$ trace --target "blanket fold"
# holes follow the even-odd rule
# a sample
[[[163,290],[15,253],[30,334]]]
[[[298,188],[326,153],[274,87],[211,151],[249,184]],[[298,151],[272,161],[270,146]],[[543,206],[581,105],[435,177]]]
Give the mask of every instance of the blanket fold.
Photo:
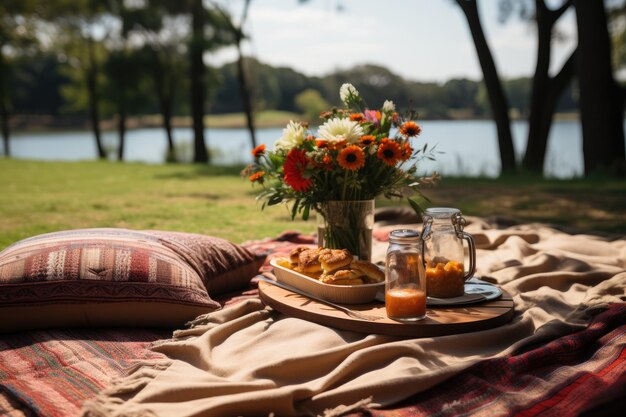
[[[168,359],[136,364],[128,373],[83,407],[85,416],[256,416],[339,415],[365,406],[377,408],[391,405],[428,390],[476,366],[532,351],[564,336],[585,330],[593,317],[613,304],[622,304],[626,298],[626,241],[603,239],[591,236],[572,236],[540,225],[522,225],[496,231],[479,219],[473,219],[467,230],[474,235],[478,244],[478,275],[500,284],[515,298],[516,315],[509,324],[489,330],[434,338],[402,339],[381,335],[369,335],[339,330],[283,315],[265,306],[257,299],[250,299],[222,310],[199,317],[186,329],[177,331],[171,340],[154,345],[151,349],[164,354]],[[505,409],[493,415],[508,415]]]

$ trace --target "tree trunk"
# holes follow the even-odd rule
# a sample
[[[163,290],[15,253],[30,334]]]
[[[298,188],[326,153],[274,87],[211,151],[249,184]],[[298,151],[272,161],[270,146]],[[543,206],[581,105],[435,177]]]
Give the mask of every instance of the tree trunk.
[[[118,161],[123,161],[124,159],[125,142],[126,124],[127,115],[126,112],[125,98],[122,96],[119,106],[118,110],[119,114],[118,121],[118,134],[119,138],[118,157]]]
[[[175,160],[175,151],[173,139],[171,120],[172,116],[172,101],[171,93],[173,89],[171,85],[166,86],[163,65],[157,52],[153,50],[155,62],[153,74],[156,90],[163,122],[163,126],[166,134],[168,149],[168,155]]]
[[[577,62],[580,96],[580,108],[583,139],[583,151],[586,176],[598,171],[626,175],[623,118],[623,103],[619,87],[614,81],[611,64],[611,43],[608,31],[605,9],[603,1],[574,0],[577,18],[579,58]]]
[[[244,63],[240,45],[240,39],[237,39],[238,60],[237,61],[238,77],[240,94],[246,116],[247,126],[250,136],[252,149],[256,148],[256,141],[253,114],[252,98],[249,90],[250,86],[248,85],[245,73]]]
[[[95,137],[98,156],[98,158],[102,159],[106,158],[106,154],[102,145],[99,121],[100,121],[99,115],[97,81],[97,69],[93,41],[90,37],[87,41],[88,45],[89,64],[86,72],[89,106],[91,125]]]
[[[204,80],[206,71],[203,60],[204,42],[204,21],[202,0],[194,0],[192,12],[192,38],[190,46],[190,57],[191,103],[193,124],[194,140],[194,163],[206,163],[211,162],[207,151],[204,136],[204,120],[205,83]]]
[[[550,78],[549,73],[551,51],[552,31],[555,23],[571,3],[567,2],[557,10],[549,10],[543,0],[536,0],[536,21],[538,33],[537,62],[532,84],[530,103],[530,112],[528,122],[528,137],[526,151],[522,163],[523,169],[543,175],[548,138],[556,105],[560,96],[573,77],[574,53],[568,59],[557,76]]]
[[[513,173],[516,171],[516,163],[512,137],[510,127],[510,120],[508,112],[509,108],[508,103],[501,84],[493,58],[483,32],[477,8],[476,0],[457,0],[467,19],[482,70],[490,104],[497,130],[499,148],[502,174]]]
[[[8,104],[9,96],[6,87],[8,83],[8,69],[5,64],[4,57],[2,54],[0,44],[0,122],[2,125],[2,135],[4,146],[4,154],[6,157],[10,157],[10,136],[9,115]]]
[[[241,21],[238,28],[234,28],[236,35],[236,44],[238,55],[237,65],[240,94],[246,117],[247,125],[250,135],[252,149],[256,148],[255,126],[254,127],[252,95],[250,91],[250,86],[245,72],[244,59],[241,48],[241,44],[243,35],[242,29],[247,18],[249,8],[251,0],[245,0]]]

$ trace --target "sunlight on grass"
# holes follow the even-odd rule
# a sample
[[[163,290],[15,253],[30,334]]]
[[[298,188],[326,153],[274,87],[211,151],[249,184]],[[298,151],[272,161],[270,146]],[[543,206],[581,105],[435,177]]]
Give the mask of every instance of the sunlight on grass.
[[[172,230],[213,235],[237,242],[274,237],[286,230],[297,230],[309,233],[315,231],[315,221],[291,221],[288,209],[283,205],[261,209],[261,204],[255,201],[256,191],[249,182],[238,175],[241,167],[215,167],[176,164],[168,165],[152,165],[106,162],[41,162],[0,159],[0,193],[2,200],[0,207],[0,248],[26,237],[42,233],[75,228],[108,227]],[[562,181],[518,177],[500,180],[459,178],[444,178],[438,187],[424,190],[434,205],[460,207],[467,216],[510,216],[521,220],[541,222],[607,232],[626,233],[626,221],[623,214],[626,210],[626,182],[606,179]],[[397,204],[381,200],[378,205]]]

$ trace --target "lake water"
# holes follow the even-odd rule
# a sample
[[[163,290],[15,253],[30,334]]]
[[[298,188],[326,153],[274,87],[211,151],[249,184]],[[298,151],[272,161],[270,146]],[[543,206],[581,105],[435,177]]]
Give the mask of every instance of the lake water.
[[[442,153],[437,155],[435,162],[425,161],[420,164],[420,172],[431,172],[435,170],[445,175],[497,176],[500,170],[499,156],[495,124],[491,121],[474,120],[470,121],[422,121],[423,133],[414,144],[421,147],[425,141]],[[56,132],[14,133],[11,138],[12,157],[24,159],[72,161],[95,159],[97,155],[95,141],[90,131]],[[578,121],[560,121],[553,124],[548,145],[545,174],[550,177],[567,178],[583,175],[583,165],[581,129]],[[208,146],[214,153],[214,163],[219,164],[246,163],[251,161],[249,136],[245,129],[218,129],[208,128],[205,136]],[[127,131],[125,161],[152,163],[164,163],[166,151],[166,137],[164,131],[158,128],[148,128]],[[521,159],[526,144],[527,122],[517,121],[511,125],[517,157]],[[192,130],[188,128],[176,128],[174,132],[175,141],[190,160],[192,147]],[[282,128],[257,129],[257,143],[265,143],[270,149],[281,134]],[[106,148],[114,151],[117,145],[117,132],[104,132],[103,139]],[[4,152],[1,145],[0,152]]]

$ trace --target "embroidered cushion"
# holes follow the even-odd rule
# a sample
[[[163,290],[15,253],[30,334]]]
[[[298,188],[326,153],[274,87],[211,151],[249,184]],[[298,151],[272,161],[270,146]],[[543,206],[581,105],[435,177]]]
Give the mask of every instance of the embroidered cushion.
[[[40,235],[17,242],[0,252],[0,332],[39,328],[108,326],[169,327],[180,326],[199,315],[221,307],[210,297],[245,287],[264,261],[242,247],[222,239],[195,234],[155,231],[136,231],[124,229],[83,229]]]

